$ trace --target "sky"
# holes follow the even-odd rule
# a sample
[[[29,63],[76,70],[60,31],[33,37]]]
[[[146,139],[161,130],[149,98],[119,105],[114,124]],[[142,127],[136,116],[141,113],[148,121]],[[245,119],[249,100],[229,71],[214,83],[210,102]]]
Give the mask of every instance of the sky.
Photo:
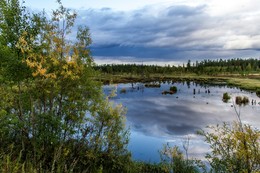
[[[137,63],[167,65],[165,64],[178,65],[185,63],[190,59],[193,62],[197,60],[211,59],[242,58],[260,58],[260,5],[259,0],[238,0],[234,1],[220,0],[116,0],[63,0],[62,2],[65,7],[75,10],[78,14],[76,25],[85,25],[89,27],[93,43],[91,47],[92,54],[96,63],[100,64],[111,63]],[[58,7],[54,0],[34,1],[36,0],[25,0],[25,5],[32,10],[40,10],[44,9],[48,12]]]

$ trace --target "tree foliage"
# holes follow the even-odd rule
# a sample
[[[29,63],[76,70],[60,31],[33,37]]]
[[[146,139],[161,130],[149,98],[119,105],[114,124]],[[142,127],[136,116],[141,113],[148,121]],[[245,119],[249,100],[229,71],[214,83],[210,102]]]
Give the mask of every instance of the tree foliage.
[[[206,156],[211,166],[211,171],[216,172],[234,172],[241,173],[248,172],[246,173],[256,172],[260,172],[260,134],[259,130],[255,129],[248,125],[243,125],[239,123],[235,122],[229,125],[225,123],[221,126],[222,125],[213,126],[209,127],[210,132],[200,131],[199,134],[205,137],[205,141],[210,145],[211,151]]]
[[[181,74],[190,73],[212,75],[238,74],[245,75],[259,73],[260,69],[260,60],[252,58],[248,59],[242,59],[238,58],[236,59],[229,59],[225,60],[221,59],[213,60],[204,60],[199,62],[193,63],[189,60],[186,65],[180,66],[172,66],[168,65],[162,66],[157,65],[153,65],[123,64],[107,64],[94,67],[104,73],[113,74],[136,74],[145,76],[149,76],[149,74]]]
[[[226,92],[224,93],[223,94],[222,101],[226,103],[231,99],[231,96]]]
[[[195,161],[184,157],[178,147],[170,147],[165,145],[161,152],[162,160],[162,165],[142,164],[130,162],[130,154],[127,149],[129,134],[124,125],[124,117],[125,111],[121,105],[114,105],[102,94],[102,84],[93,79],[97,76],[96,68],[106,73],[133,73],[147,75],[154,72],[163,74],[179,72],[188,72],[212,74],[217,68],[219,72],[259,72],[259,61],[254,59],[242,60],[238,59],[234,60],[204,61],[193,66],[189,60],[186,67],[130,65],[108,65],[95,67],[88,48],[91,43],[91,39],[88,28],[83,26],[78,27],[77,32],[72,34],[77,14],[63,7],[60,0],[56,1],[61,6],[53,12],[50,19],[44,12],[36,14],[29,13],[24,6],[20,4],[18,0],[0,0],[0,137],[0,172],[146,172],[198,172]],[[213,132],[200,131],[213,150],[207,156],[214,172],[255,172],[260,170],[260,160],[259,131],[250,126],[235,123],[229,127],[226,123],[222,126],[212,127]]]
[[[31,14],[24,7],[20,5],[18,0],[3,0],[0,4],[0,43],[1,50],[0,83],[0,141],[1,145],[0,152],[7,154],[12,153],[12,159],[20,157],[19,161],[29,169],[28,159],[36,170],[44,170],[48,172],[68,172],[72,171],[79,172],[85,171],[92,172],[102,169],[109,171],[123,170],[130,156],[126,148],[128,141],[128,132],[124,127],[124,109],[119,106],[112,106],[102,93],[101,84],[93,79],[96,73],[93,67],[94,63],[91,57],[88,47],[91,42],[88,28],[81,26],[77,29],[76,38],[71,37],[72,30],[76,17],[76,13],[64,8],[59,0],[60,7],[53,11],[52,18],[48,19],[45,13]]]

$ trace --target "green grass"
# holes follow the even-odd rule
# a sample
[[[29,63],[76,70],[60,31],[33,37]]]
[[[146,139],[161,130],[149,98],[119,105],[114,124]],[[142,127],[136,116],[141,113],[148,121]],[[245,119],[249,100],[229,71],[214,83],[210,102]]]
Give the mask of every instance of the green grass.
[[[260,79],[256,79],[244,78],[235,78],[231,77],[233,78],[227,78],[228,84],[236,86],[242,89],[250,90],[255,91],[259,90],[260,88]]]
[[[169,80],[178,81],[193,81],[209,83],[217,84],[221,84],[225,83],[230,86],[235,86],[246,90],[255,91],[260,90],[260,76],[250,76],[228,75],[214,76],[198,75],[190,73],[191,74],[187,74],[183,73],[185,74],[164,74],[166,75],[158,74],[150,74],[149,76],[135,75],[119,74],[115,75],[107,74],[102,74],[100,75],[98,80],[106,84],[111,83],[132,83],[141,82],[146,83],[144,82],[161,81],[165,81]]]

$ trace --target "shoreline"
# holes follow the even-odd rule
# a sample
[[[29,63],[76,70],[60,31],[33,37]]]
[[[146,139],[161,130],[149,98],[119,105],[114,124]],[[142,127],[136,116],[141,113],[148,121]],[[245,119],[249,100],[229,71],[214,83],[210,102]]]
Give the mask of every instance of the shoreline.
[[[148,76],[136,75],[117,75],[105,74],[101,74],[98,78],[98,80],[104,84],[108,84],[129,83],[135,83],[139,82],[144,83],[148,83],[157,81],[161,82],[168,81],[174,81],[178,82],[185,81],[190,81],[199,82],[217,85],[222,85],[233,86],[238,87],[242,89],[255,92],[260,91],[260,75],[244,76],[233,75],[213,76],[208,76],[204,75],[199,76],[193,75],[180,75],[176,76],[170,75],[152,74]]]

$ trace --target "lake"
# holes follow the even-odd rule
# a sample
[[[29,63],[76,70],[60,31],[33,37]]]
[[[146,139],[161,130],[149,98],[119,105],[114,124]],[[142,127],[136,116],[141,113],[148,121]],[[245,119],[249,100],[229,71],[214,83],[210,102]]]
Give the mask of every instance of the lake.
[[[143,83],[108,85],[104,86],[104,90],[107,94],[113,90],[117,91],[115,96],[110,100],[116,103],[120,103],[127,108],[127,112],[126,116],[127,122],[127,126],[130,127],[130,142],[128,147],[132,154],[133,159],[138,160],[152,162],[160,162],[160,157],[158,151],[162,148],[163,144],[177,145],[182,149],[183,142],[190,138],[190,143],[188,152],[190,157],[202,159],[209,150],[208,145],[203,140],[201,136],[196,135],[196,130],[203,129],[208,125],[222,124],[224,122],[232,122],[238,119],[234,109],[233,102],[236,96],[247,96],[249,99],[249,104],[241,107],[236,106],[241,113],[241,118],[244,123],[248,123],[255,127],[260,127],[260,98],[256,94],[233,87],[228,87],[224,84],[219,85],[201,84],[194,82],[172,82],[170,81],[160,84],[160,87],[152,88],[145,87]],[[172,85],[177,87],[177,93],[170,95],[163,95],[162,92],[169,89]],[[228,92],[232,98],[227,104],[222,101],[223,92]],[[254,100],[252,105],[252,99]]]

